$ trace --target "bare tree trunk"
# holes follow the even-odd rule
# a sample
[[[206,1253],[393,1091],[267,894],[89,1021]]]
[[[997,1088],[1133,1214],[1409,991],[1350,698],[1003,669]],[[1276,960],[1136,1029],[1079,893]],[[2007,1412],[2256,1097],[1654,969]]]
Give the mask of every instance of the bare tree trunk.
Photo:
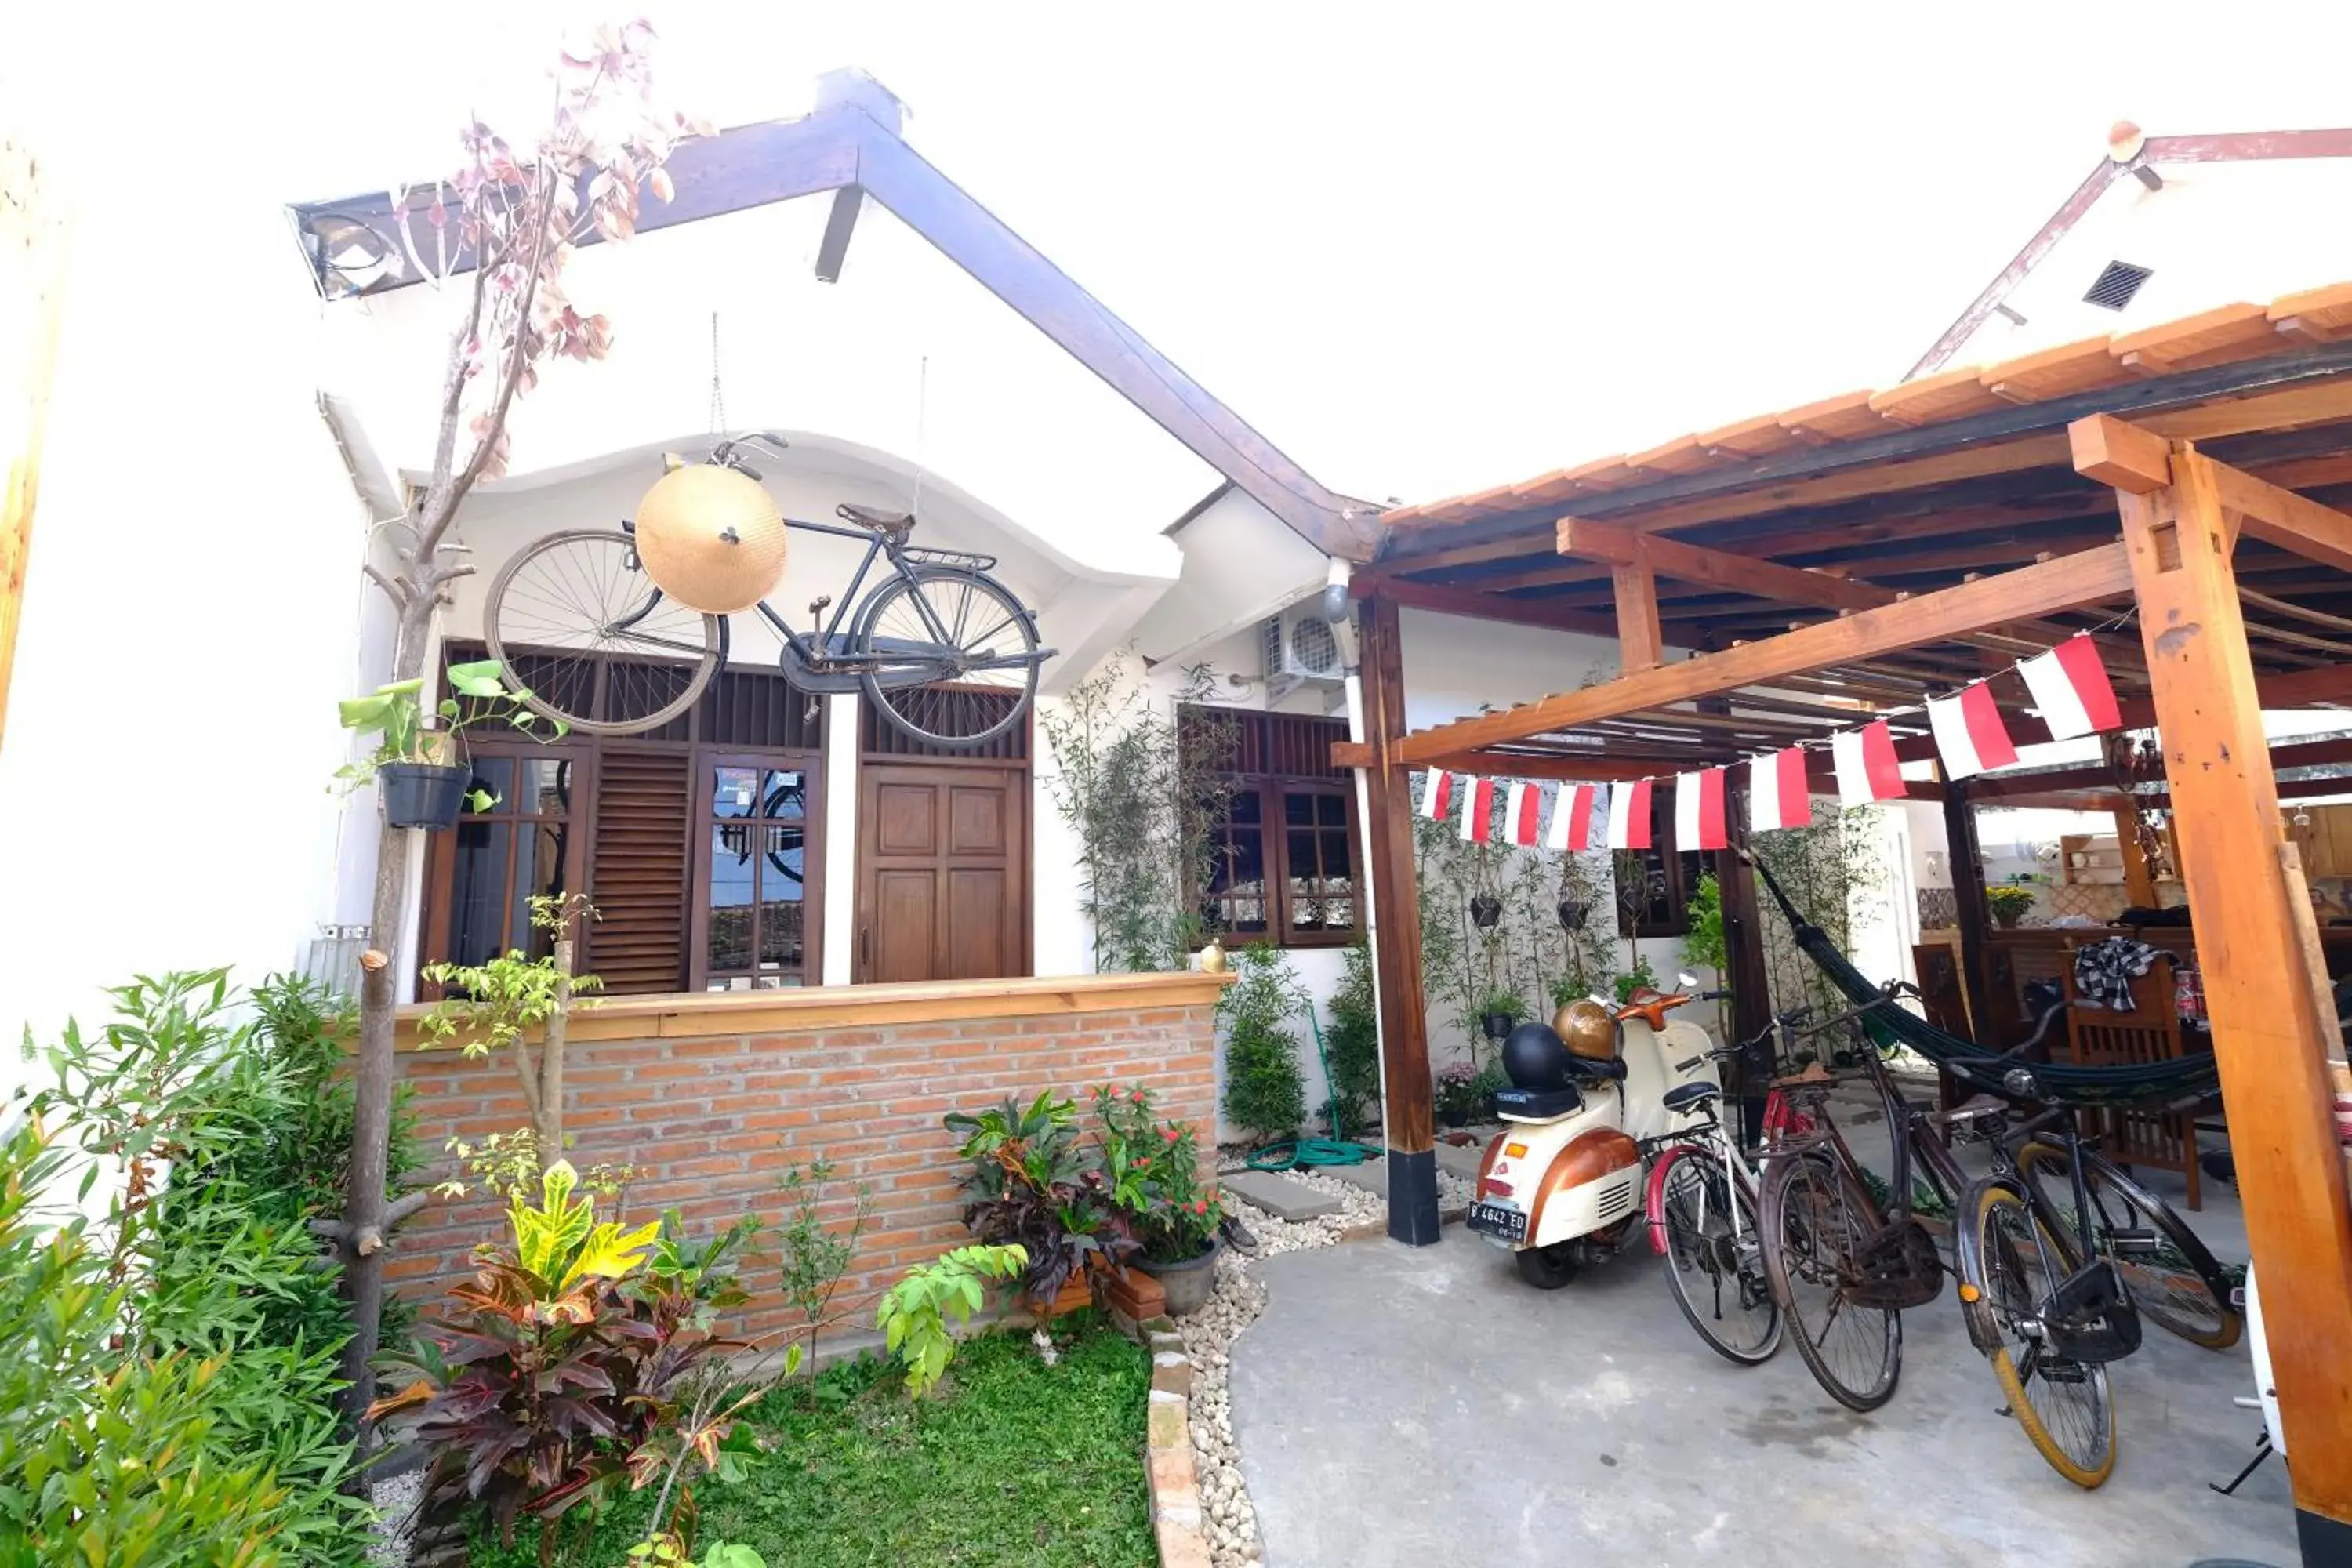
[[[575,942],[566,935],[554,943],[553,961],[557,976],[555,1004],[547,1022],[539,1064],[539,1083],[535,1104],[538,1149],[542,1170],[564,1157],[564,1064],[575,962]],[[525,1059],[518,1053],[519,1066]]]

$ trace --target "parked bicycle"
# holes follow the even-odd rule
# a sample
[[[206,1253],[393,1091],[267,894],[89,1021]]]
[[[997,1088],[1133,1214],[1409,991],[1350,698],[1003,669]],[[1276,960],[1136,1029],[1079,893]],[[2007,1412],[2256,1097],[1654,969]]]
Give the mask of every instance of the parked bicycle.
[[[1901,1312],[1940,1295],[1946,1258],[1915,1215],[1914,1169],[1955,1225],[1954,1264],[1971,1341],[1987,1355],[2020,1426],[2048,1463],[2079,1485],[2095,1488],[2113,1471],[2116,1435],[2105,1364],[2137,1349],[2140,1312],[2192,1342],[2217,1350],[2235,1342],[2240,1327],[2220,1265],[2175,1213],[2092,1149],[2063,1109],[2047,1110],[2011,1129],[2010,1105],[1987,1096],[1946,1112],[1913,1108],[1903,1100],[1878,1050],[1864,1038],[1853,1055],[1879,1098],[1891,1133],[1892,1176],[1883,1205],[1829,1112],[1829,1092],[1855,1073],[1781,1081],[1779,1088],[1813,1118],[1816,1131],[1769,1152],[1759,1206],[1764,1270],[1804,1360],[1824,1390],[1854,1410],[1874,1410],[1891,1396],[1901,1371]],[[1971,1182],[1945,1142],[1946,1134],[1979,1136],[1990,1152],[1991,1172]],[[1854,1026],[1876,1007],[1895,1005],[1897,986],[1887,996],[1804,1033]],[[2031,1038],[2005,1055],[2020,1058],[2049,1037],[2063,1005],[2045,1011]],[[2011,1068],[2004,1084],[2019,1099],[2034,1098],[2032,1067]]]
[[[992,575],[992,555],[910,545],[916,518],[844,502],[835,510],[847,527],[786,518],[787,529],[863,542],[866,552],[841,596],[822,595],[810,605],[811,630],[796,630],[765,601],[752,606],[779,637],[781,665],[797,689],[811,695],[859,691],[888,725],[917,742],[953,749],[977,748],[1013,727],[1029,710],[1045,658],[1032,612]],[[622,736],[657,729],[690,710],[730,656],[730,619],[690,609],[669,599],[642,569],[629,522],[616,530],[574,529],[545,536],[509,562],[491,584],[483,628],[490,655],[509,670],[529,669],[530,707],[584,732]],[[747,446],[781,453],[782,437],[756,435],[720,441],[708,460],[760,479],[742,454]],[[886,566],[868,588],[877,556]]]

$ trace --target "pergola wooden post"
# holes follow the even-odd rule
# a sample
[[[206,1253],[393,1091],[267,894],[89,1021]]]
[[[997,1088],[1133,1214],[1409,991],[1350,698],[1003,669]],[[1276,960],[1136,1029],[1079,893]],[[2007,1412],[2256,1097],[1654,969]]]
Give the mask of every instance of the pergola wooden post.
[[[1398,608],[1393,600],[1375,596],[1358,605],[1362,703],[1368,733],[1366,856],[1373,893],[1375,964],[1383,1083],[1382,1120],[1389,1175],[1389,1234],[1408,1245],[1429,1245],[1439,1239],[1433,1095],[1423,983],[1422,945],[1414,859],[1413,811],[1407,765],[1395,752],[1406,731]]]
[[[2284,837],[2231,559],[2240,529],[2322,559],[2352,560],[2352,521],[2244,475],[2130,426],[2102,416],[2074,428],[2077,468],[2117,487],[2181,860],[2265,1323],[2305,1564],[2352,1564],[2352,1214],[2333,1116],[2328,1059],[2344,1056],[2323,973],[2308,972],[2318,943]]]
[[[57,174],[36,153],[29,141],[0,128],[0,734],[5,728],[27,566],[66,277],[67,215]]]

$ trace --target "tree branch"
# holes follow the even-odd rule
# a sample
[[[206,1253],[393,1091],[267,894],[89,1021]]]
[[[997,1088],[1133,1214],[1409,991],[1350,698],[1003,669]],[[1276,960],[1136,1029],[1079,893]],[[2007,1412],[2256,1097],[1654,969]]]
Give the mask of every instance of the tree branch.
[[[559,173],[549,173],[528,210],[531,240],[524,289],[516,306],[513,349],[495,402],[489,412],[484,433],[465,469],[452,481],[443,516],[431,537],[436,542],[459,502],[478,480],[504,431],[506,419],[529,363],[532,310],[542,274],[554,194],[561,177]]]
[[[407,1193],[389,1205],[383,1216],[383,1226],[388,1230],[396,1226],[423,1209],[431,1202],[434,1195],[430,1189],[421,1188]]]
[[[362,564],[363,576],[373,583],[392,599],[395,605],[404,606],[407,604],[410,591],[406,583],[388,577],[372,564]]]

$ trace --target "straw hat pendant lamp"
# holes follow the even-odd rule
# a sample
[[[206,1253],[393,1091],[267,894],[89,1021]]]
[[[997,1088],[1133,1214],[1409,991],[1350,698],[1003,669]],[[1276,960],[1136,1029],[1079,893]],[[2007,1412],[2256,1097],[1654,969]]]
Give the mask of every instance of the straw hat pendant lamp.
[[[664,476],[647,490],[636,508],[635,539],[639,560],[651,579],[679,605],[706,614],[723,615],[747,609],[766,596],[781,582],[786,563],[786,531],[778,505],[761,482],[734,468],[712,463],[689,463],[666,453]]]

